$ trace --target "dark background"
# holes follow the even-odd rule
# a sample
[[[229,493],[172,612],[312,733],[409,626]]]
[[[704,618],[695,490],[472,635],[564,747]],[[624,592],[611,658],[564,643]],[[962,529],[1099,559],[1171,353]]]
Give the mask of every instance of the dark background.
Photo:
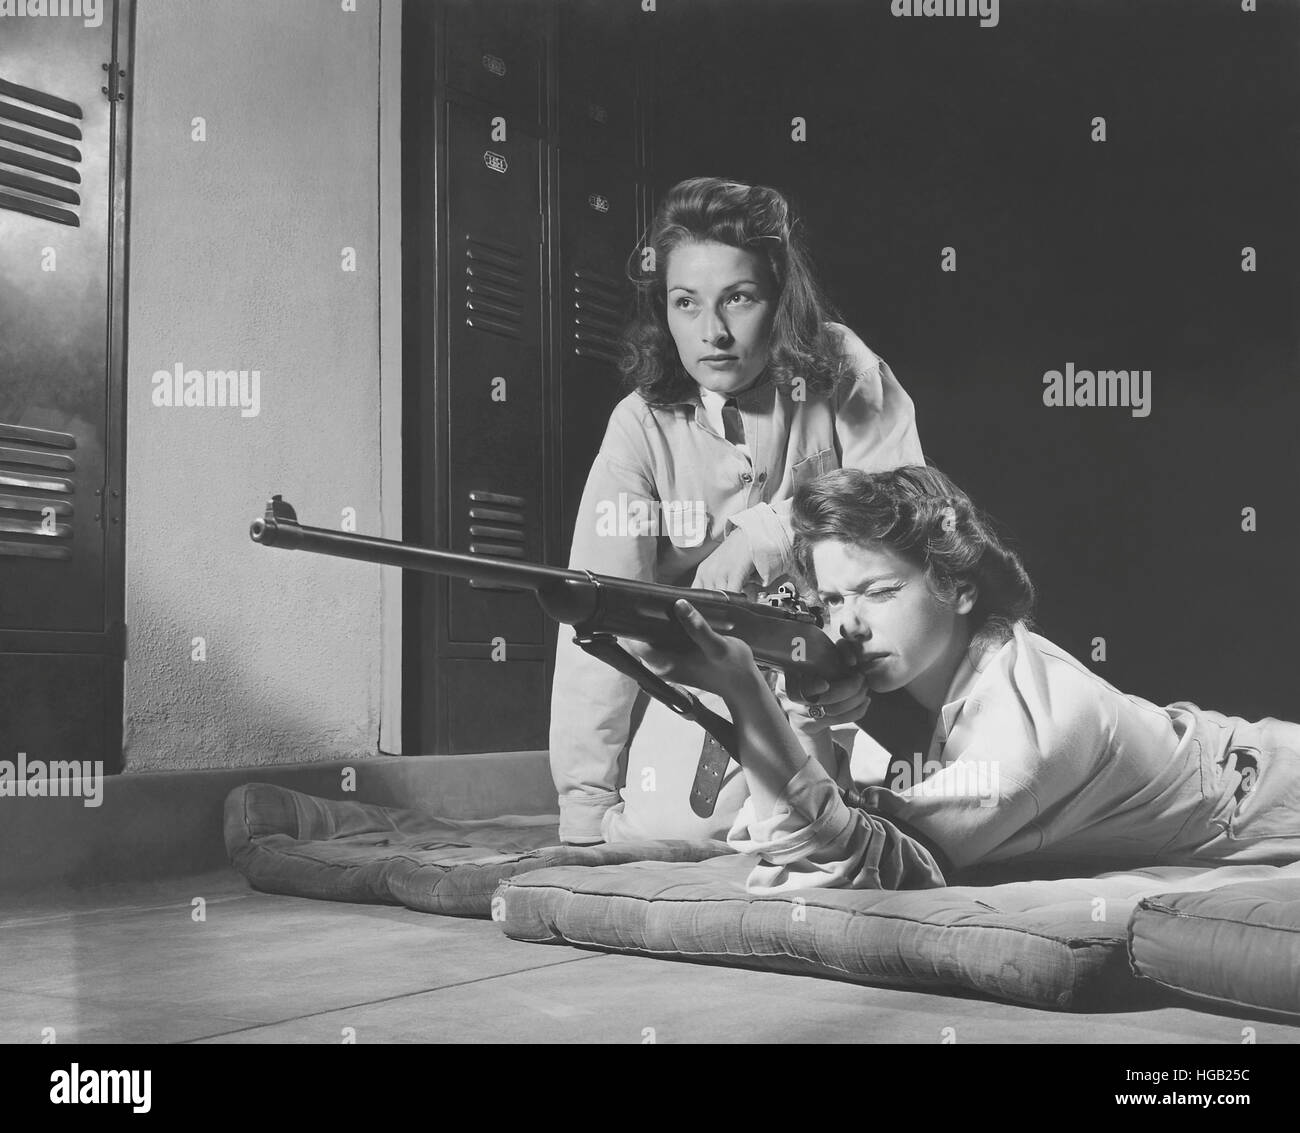
[[[980,28],[977,18],[893,18],[888,0],[659,0],[660,39],[652,122],[660,194],[683,177],[718,174],[786,191],[803,221],[822,281],[847,323],[889,363],[914,400],[924,450],[1011,533],[1040,589],[1038,629],[1123,690],[1163,703],[1184,698],[1234,714],[1300,718],[1295,641],[1300,530],[1295,502],[1300,386],[1297,258],[1300,254],[1300,4],[1267,1],[1252,15],[1230,0],[1003,0],[998,27]],[[1045,408],[1041,376],[1070,362],[1082,369],[1151,369],[1151,416],[1134,419],[1127,408]],[[939,271],[943,246],[957,249],[957,273]],[[1109,141],[1091,142],[1093,116],[1105,116]],[[1257,249],[1258,271],[1241,272],[1241,248]],[[791,117],[807,119],[807,142],[791,141]],[[1241,531],[1241,509],[1256,508],[1258,531]],[[1091,662],[1093,637],[1106,638],[1107,661]]]

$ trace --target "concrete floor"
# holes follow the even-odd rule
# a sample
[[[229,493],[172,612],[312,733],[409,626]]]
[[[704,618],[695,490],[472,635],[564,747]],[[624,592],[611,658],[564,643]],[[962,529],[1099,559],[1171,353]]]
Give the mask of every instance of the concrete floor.
[[[391,1043],[752,1042],[940,1042],[945,1028],[955,1028],[957,1042],[1241,1043],[1243,1027],[1254,1026],[1258,1042],[1300,1043],[1300,1027],[1250,1016],[1200,1011],[1177,1005],[1089,1015],[1046,1012],[973,998],[863,987],[834,981],[520,943],[507,939],[492,921],[430,916],[401,908],[331,903],[256,893],[231,869],[186,879],[114,885],[5,900],[0,909],[4,964],[0,971],[0,1042],[40,1042],[47,1027],[60,1043],[338,1043],[350,1027],[358,1043]],[[205,920],[194,920],[194,899],[205,901]]]

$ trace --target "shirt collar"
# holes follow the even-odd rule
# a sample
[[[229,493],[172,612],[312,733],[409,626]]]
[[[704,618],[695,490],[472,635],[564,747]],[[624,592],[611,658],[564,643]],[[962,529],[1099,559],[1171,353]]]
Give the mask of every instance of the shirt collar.
[[[765,372],[758,382],[741,393],[728,395],[697,386],[693,400],[690,404],[694,406],[696,420],[702,412],[707,420],[710,412],[719,415],[727,400],[734,398],[740,409],[761,414],[766,412],[775,390],[776,386],[770,375]]]
[[[695,407],[695,416],[697,423],[707,423],[713,432],[721,437],[725,437],[725,428],[723,420],[723,411],[728,396],[700,387],[697,391],[699,404]]]
[[[706,409],[716,409],[720,411],[730,396],[700,387],[699,388],[699,393],[701,401]]]
[[[950,683],[937,723],[938,738],[945,742],[955,725],[980,678],[994,655],[1010,642],[994,644],[982,644],[976,641],[967,650]]]

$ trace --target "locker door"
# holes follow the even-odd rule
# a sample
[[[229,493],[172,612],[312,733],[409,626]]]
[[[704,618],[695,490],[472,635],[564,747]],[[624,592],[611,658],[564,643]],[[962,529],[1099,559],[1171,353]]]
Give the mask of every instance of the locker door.
[[[436,5],[409,4],[404,22],[404,207],[405,429],[418,440],[407,448],[410,530],[462,552],[563,562],[580,490],[619,391],[615,349],[630,285],[624,281],[624,260],[636,243],[649,174],[635,172],[647,153],[638,122],[640,5],[600,0],[447,0]],[[555,630],[530,596],[451,581],[407,578],[404,734],[414,749],[465,752],[544,747]],[[492,141],[492,119],[505,119],[508,141]],[[497,656],[497,638],[505,638],[507,656]]]
[[[576,148],[601,159],[629,165],[636,160],[635,94],[636,90],[634,44],[640,8],[635,2],[613,3],[608,0],[560,0],[558,11],[558,129],[561,148]]]
[[[536,561],[543,559],[543,431],[542,256],[539,181],[540,142],[521,132],[509,131],[505,142],[491,141],[490,113],[447,103],[448,263],[449,531],[453,550]],[[486,642],[500,635],[513,643],[542,643],[544,618],[530,595],[454,581],[450,584],[449,639],[459,642]]]
[[[120,764],[122,589],[122,442],[120,416],[121,262],[124,233],[125,114],[120,112],[115,37],[119,6],[109,2],[98,27],[86,27],[82,19],[6,19],[0,42],[0,702],[25,705],[23,713],[0,712],[0,759],[18,749],[43,757],[103,758],[114,771]],[[121,5],[123,70],[130,7]]]
[[[98,631],[104,628],[104,532],[94,491],[104,488],[105,359],[108,313],[109,102],[99,93],[101,60],[110,58],[109,25],[67,34],[68,20],[8,20],[0,47],[0,524],[0,621],[6,628]]]
[[[449,0],[445,5],[445,64],[447,85],[503,108],[516,123],[535,130],[543,122],[545,105],[543,95],[545,44],[542,29],[546,9],[536,0]]]
[[[620,333],[630,313],[632,287],[626,276],[626,264],[638,238],[635,177],[628,171],[581,157],[573,152],[562,152],[559,164],[561,271],[560,307],[563,488],[562,519],[563,554],[567,555],[586,477],[600,445],[611,410],[624,394],[618,367]]]

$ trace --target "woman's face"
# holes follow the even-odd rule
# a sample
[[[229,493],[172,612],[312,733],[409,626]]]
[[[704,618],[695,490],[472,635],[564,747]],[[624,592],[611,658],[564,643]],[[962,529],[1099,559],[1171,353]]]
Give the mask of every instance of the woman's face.
[[[686,372],[702,387],[725,395],[744,391],[756,382],[767,365],[769,340],[777,299],[775,284],[765,258],[753,251],[715,242],[683,244],[669,253],[666,269],[667,321]]]
[[[923,570],[885,546],[826,540],[813,545],[812,558],[820,598],[826,609],[828,630],[863,674],[870,689],[881,693],[905,688],[923,705],[937,712],[970,641],[967,616],[974,604],[974,592],[970,587],[959,592],[954,602],[945,605],[933,592]]]

